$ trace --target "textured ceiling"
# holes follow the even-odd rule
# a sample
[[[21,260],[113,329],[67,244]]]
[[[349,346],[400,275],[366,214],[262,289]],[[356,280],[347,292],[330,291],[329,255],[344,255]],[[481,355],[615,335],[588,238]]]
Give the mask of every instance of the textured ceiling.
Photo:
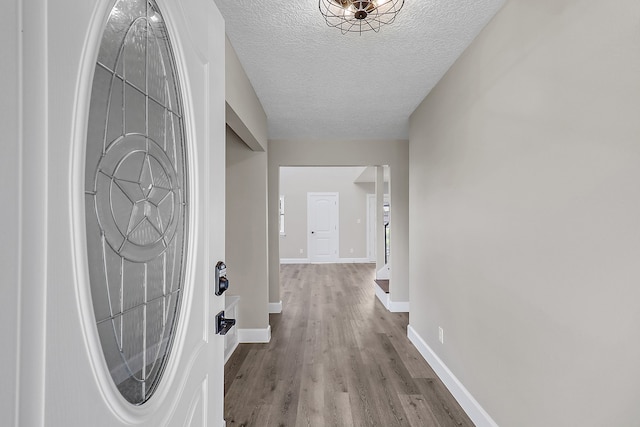
[[[408,117],[502,5],[505,0],[407,0],[394,23],[382,27],[379,32],[341,34],[338,29],[328,27],[319,11],[317,0],[215,0],[226,22],[226,32],[267,114],[270,139],[408,139]]]

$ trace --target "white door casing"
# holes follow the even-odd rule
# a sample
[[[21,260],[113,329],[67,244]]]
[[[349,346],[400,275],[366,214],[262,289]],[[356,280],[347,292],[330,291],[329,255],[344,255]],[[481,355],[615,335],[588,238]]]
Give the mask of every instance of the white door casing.
[[[326,263],[337,262],[339,257],[339,193],[328,192],[324,193],[307,193],[307,223],[308,251],[310,262],[315,263]]]
[[[376,236],[377,238],[376,221],[377,216],[376,214],[377,210],[376,203],[376,194],[367,194],[367,257],[370,262],[376,262]]]
[[[183,95],[189,179],[189,244],[187,249],[184,292],[176,336],[166,369],[155,394],[144,404],[136,406],[125,401],[116,388],[106,367],[97,332],[90,291],[85,233],[84,168],[88,110],[94,69],[104,25],[115,1],[64,0],[53,5],[46,1],[22,1],[23,110],[22,207],[24,211],[21,241],[24,274],[20,286],[21,317],[18,329],[21,335],[17,424],[33,426],[104,426],[133,425],[156,426],[219,426],[223,424],[223,337],[215,335],[213,316],[224,307],[224,298],[217,298],[212,291],[212,265],[224,257],[225,126],[224,119],[224,22],[212,1],[204,0],[156,1],[167,25],[176,60]]]

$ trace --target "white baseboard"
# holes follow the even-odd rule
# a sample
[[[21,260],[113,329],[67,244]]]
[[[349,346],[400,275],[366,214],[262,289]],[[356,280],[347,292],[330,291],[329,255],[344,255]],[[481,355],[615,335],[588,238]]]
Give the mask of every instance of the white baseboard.
[[[270,324],[267,328],[249,329],[238,329],[238,341],[241,343],[269,343],[271,338],[271,329]]]
[[[399,301],[391,301],[389,294],[383,291],[380,286],[375,283],[373,284],[376,296],[387,310],[391,312],[409,312],[409,302]]]
[[[410,304],[408,301],[393,301],[389,300],[388,309],[391,312],[409,312]]]
[[[346,263],[371,263],[371,261],[367,258],[339,258],[337,262],[341,264]]]
[[[407,336],[423,357],[429,364],[469,417],[477,427],[498,427],[498,425],[484,409],[480,405],[471,394],[427,344],[425,340],[416,332],[411,325],[408,325],[407,332]]]
[[[282,300],[279,300],[281,301],[275,303],[269,302],[268,305],[268,312],[271,314],[277,314],[282,312]]]
[[[380,286],[375,283],[373,283],[375,293],[377,297],[383,305],[384,307],[388,309],[389,303],[389,294],[383,291],[380,287]]]
[[[280,264],[310,264],[310,262],[309,258],[280,258]]]

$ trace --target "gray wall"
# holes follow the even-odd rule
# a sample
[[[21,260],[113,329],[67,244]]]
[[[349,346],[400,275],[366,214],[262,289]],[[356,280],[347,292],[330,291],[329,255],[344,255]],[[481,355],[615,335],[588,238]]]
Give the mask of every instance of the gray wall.
[[[17,359],[19,343],[18,332],[20,277],[20,255],[21,201],[19,184],[21,176],[20,160],[21,158],[19,85],[20,81],[20,61],[18,37],[19,10],[17,1],[3,5],[3,12],[0,17],[0,49],[3,53],[3,59],[0,63],[0,92],[4,98],[0,105],[0,115],[2,122],[2,154],[0,158],[0,198],[4,205],[0,213],[0,220],[3,225],[2,242],[0,249],[0,264],[2,271],[3,308],[0,312],[0,341],[4,346],[0,367],[0,413],[3,419],[8,425],[14,425],[16,418],[17,368]]]
[[[409,157],[408,140],[384,141],[312,141],[290,140],[269,140],[268,170],[269,250],[269,302],[280,302],[279,271],[279,241],[278,218],[279,186],[279,170],[281,166],[331,166],[390,165],[391,204],[393,208],[394,227],[391,242],[392,262],[393,262],[390,285],[390,300],[401,302],[409,301],[409,290],[408,263],[409,257],[408,202],[408,171]]]
[[[640,415],[640,308],[640,231],[640,1],[628,0],[611,2],[563,0],[549,1],[510,0],[410,117],[410,284],[411,300],[410,323],[500,426],[637,426]],[[445,328],[444,345],[438,342],[438,326]]]
[[[238,329],[264,329],[269,325],[268,308],[268,254],[267,231],[267,153],[252,150],[227,126],[226,139],[226,255],[227,272],[230,283],[228,294],[240,296],[238,320]]]
[[[374,183],[353,183],[362,171],[362,167],[282,167],[280,171],[280,195],[285,196],[285,235],[280,235],[280,258],[308,258],[307,249],[307,192],[339,192],[339,258],[367,258],[367,237],[366,233],[367,219],[367,201],[366,194],[374,194]]]
[[[267,229],[267,118],[258,98],[228,38],[225,38],[225,70],[226,132],[226,258],[228,277],[230,282],[229,295],[240,295],[237,327],[241,329],[263,329],[269,326],[268,309],[268,254]]]
[[[267,147],[267,117],[255,92],[229,39],[225,36],[225,79],[226,123],[254,151],[265,151]]]

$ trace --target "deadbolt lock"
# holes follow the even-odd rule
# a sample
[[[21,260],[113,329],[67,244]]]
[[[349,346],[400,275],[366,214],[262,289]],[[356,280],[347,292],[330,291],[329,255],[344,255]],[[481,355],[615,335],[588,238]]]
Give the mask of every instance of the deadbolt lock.
[[[227,290],[229,286],[229,282],[226,276],[226,266],[223,261],[219,261],[215,267],[215,285],[214,283],[215,290],[215,294],[219,296],[223,294]]]

